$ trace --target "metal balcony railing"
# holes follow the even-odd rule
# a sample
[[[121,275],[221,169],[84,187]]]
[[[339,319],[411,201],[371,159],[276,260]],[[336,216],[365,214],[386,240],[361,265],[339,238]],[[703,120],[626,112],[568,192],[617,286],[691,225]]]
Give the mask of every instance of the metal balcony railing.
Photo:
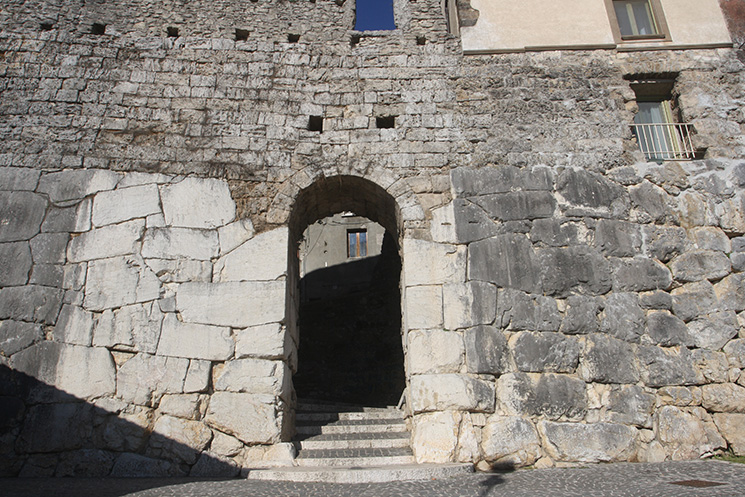
[[[696,153],[691,139],[692,125],[675,123],[657,123],[655,124],[635,124],[631,126],[641,149],[648,160],[691,160],[695,158]]]

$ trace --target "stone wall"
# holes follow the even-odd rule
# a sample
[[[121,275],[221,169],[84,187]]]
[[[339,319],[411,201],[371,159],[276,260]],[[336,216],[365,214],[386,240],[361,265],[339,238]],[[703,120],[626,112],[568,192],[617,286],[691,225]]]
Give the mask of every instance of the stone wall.
[[[104,6],[47,1],[11,3],[0,15],[0,252],[5,263],[0,270],[0,364],[55,388],[54,394],[2,393],[15,399],[0,442],[4,474],[131,474],[155,467],[160,474],[206,474],[243,466],[288,463],[293,428],[291,376],[297,356],[295,240],[310,222],[342,210],[355,210],[398,234],[402,261],[403,334],[413,446],[418,461],[468,460],[485,464],[562,464],[567,462],[693,458],[729,448],[742,454],[745,393],[742,271],[745,259],[744,75],[742,63],[728,49],[623,53],[601,50],[462,56],[459,40],[447,32],[439,1],[395,2],[397,30],[384,33],[353,33],[353,2],[258,1],[239,5],[231,2],[179,5],[133,2]],[[646,163],[628,128],[637,106],[626,76],[677,73],[675,91],[683,120],[694,125],[702,161]],[[79,438],[38,438],[39,419],[52,419],[61,427],[96,418]],[[308,129],[311,115],[323,117],[323,131]],[[394,128],[378,127],[377,117],[394,117]],[[71,469],[64,464],[74,454],[83,462]]]

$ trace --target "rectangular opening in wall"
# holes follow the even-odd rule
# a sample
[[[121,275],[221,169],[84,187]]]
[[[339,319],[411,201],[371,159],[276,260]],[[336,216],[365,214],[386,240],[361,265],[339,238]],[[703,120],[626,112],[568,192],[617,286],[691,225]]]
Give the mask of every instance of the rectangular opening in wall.
[[[300,35],[298,34],[288,34],[288,42],[291,43],[298,43],[300,39]]]
[[[395,128],[395,122],[396,116],[380,116],[376,118],[376,128],[382,129]]]
[[[356,230],[347,230],[347,253],[349,258],[355,258],[366,257],[367,253],[367,231],[363,229]]]
[[[167,35],[168,37],[175,38],[179,37],[179,29],[176,27],[167,27],[166,29]]]
[[[245,41],[248,39],[249,35],[249,31],[245,29],[240,29],[236,28],[235,31],[235,40],[238,41]]]
[[[98,23],[93,23],[91,27],[91,33],[95,35],[104,35],[106,30],[106,24]]]
[[[306,128],[310,131],[319,132],[323,132],[323,116],[309,116],[308,127]]]
[[[360,31],[396,30],[394,18],[393,5],[393,0],[356,0],[356,19],[354,29]]]

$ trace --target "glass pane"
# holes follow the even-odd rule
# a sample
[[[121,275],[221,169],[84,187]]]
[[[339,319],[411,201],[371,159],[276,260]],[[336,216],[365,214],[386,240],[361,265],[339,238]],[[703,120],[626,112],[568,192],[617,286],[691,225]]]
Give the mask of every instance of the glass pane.
[[[365,257],[367,254],[366,233],[367,232],[360,232],[359,235],[359,253],[360,257]]]
[[[627,2],[623,1],[615,1],[613,2],[620,31],[622,36],[630,36],[634,34],[632,29],[631,22],[627,8]]]
[[[357,234],[351,231],[348,235],[348,257],[357,257]]]
[[[649,4],[647,1],[637,1],[632,2],[632,6],[634,14],[634,18],[636,22],[637,32],[638,35],[652,35],[656,34],[656,30],[654,24]]]
[[[356,0],[355,8],[356,12],[356,20],[354,29],[360,31],[383,30],[392,30],[396,28],[394,19],[393,4],[393,0]]]
[[[650,5],[648,0],[617,0],[613,2],[620,31],[622,36],[633,36],[656,35],[657,31]]]

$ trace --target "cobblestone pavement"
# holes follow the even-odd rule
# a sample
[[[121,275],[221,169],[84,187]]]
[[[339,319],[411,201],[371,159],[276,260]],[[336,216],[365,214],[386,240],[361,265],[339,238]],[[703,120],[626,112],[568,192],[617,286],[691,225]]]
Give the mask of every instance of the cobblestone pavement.
[[[651,497],[681,497],[692,496],[745,497],[745,465],[715,461],[695,461],[652,464],[619,464],[597,465],[581,468],[526,470],[497,474],[476,474],[440,480],[373,484],[352,484],[292,483],[233,480],[158,479],[0,479],[0,495],[4,497],[113,497],[126,496],[149,497],[249,497],[272,496],[307,497],[312,496],[335,497],[383,497],[387,496],[438,497],[534,496],[565,497],[591,496],[596,497],[636,496]],[[703,487],[686,486],[672,483],[692,480],[717,483],[722,485]]]

